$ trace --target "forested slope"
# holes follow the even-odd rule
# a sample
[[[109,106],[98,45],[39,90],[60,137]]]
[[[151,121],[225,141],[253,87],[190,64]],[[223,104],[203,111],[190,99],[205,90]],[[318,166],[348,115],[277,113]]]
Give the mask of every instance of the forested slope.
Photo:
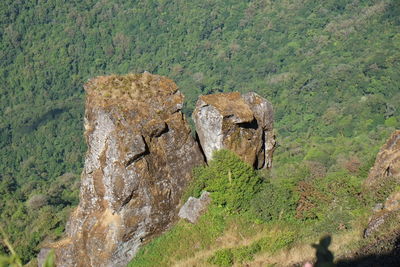
[[[312,162],[313,167],[327,171],[347,168],[361,176],[365,175],[379,146],[393,129],[400,126],[400,74],[400,6],[397,0],[330,0],[322,1],[300,0],[272,1],[265,0],[247,1],[123,1],[3,0],[0,4],[0,155],[0,222],[25,262],[38,252],[38,244],[45,239],[54,239],[62,234],[69,207],[77,204],[78,184],[85,148],[83,137],[83,83],[95,75],[147,71],[173,78],[187,98],[185,112],[189,115],[199,94],[233,91],[255,91],[273,102],[279,145],[275,160],[275,172],[283,176],[303,161]]]

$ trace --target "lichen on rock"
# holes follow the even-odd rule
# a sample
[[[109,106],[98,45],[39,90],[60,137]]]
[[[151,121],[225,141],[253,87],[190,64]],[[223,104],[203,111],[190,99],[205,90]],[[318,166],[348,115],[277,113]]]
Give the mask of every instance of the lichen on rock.
[[[50,244],[48,248],[55,248],[57,266],[125,266],[135,254],[141,244],[150,238],[165,231],[177,217],[179,202],[184,189],[191,179],[192,167],[203,163],[203,157],[197,143],[191,136],[189,127],[182,112],[183,97],[174,82],[164,77],[145,73],[138,74],[103,76],[90,80],[86,85],[85,135],[88,147],[82,178],[79,206],[72,214],[67,225],[66,238],[56,243]]]
[[[252,92],[242,95],[236,92],[200,96],[192,116],[195,122],[197,134],[201,145],[208,162],[212,157],[213,151],[225,148],[231,150],[237,154],[246,162],[258,169],[265,168],[270,168],[272,165],[272,158],[275,147],[275,138],[273,128],[273,112],[272,105],[267,100]]]

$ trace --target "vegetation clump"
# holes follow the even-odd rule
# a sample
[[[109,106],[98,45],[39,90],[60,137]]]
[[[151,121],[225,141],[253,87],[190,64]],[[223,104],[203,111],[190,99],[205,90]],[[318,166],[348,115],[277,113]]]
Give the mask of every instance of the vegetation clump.
[[[232,266],[232,265],[234,261],[234,255],[230,249],[224,249],[216,252],[213,256],[208,259],[208,262],[218,266],[225,267],[227,267]]]
[[[245,211],[249,208],[249,204],[255,193],[260,190],[262,182],[262,178],[255,172],[251,166],[244,162],[234,153],[228,150],[221,150],[214,152],[213,157],[208,166],[198,168],[194,170],[194,183],[188,191],[187,196],[192,195],[196,197],[200,196],[202,191],[207,191],[211,193],[212,202],[216,205],[222,207],[231,212]]]
[[[263,189],[256,195],[252,198],[251,202],[253,210],[261,220],[266,221],[277,220],[281,220],[294,219],[295,213],[299,198],[297,193],[295,190],[295,183],[290,180],[285,180],[277,180],[265,182],[263,185]]]

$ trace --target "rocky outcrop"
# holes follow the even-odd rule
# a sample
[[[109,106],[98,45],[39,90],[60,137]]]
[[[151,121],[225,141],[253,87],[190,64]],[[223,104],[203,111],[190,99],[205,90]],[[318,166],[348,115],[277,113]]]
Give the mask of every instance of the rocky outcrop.
[[[275,142],[273,131],[273,111],[270,103],[253,92],[243,95],[237,93],[219,94],[200,97],[193,115],[201,144],[205,154],[203,155],[199,145],[192,137],[187,123],[181,111],[183,103],[183,96],[172,81],[164,77],[146,73],[139,75],[133,74],[122,76],[103,76],[90,80],[86,85],[85,135],[88,148],[81,180],[80,203],[71,215],[66,227],[66,237],[60,241],[46,245],[38,256],[41,263],[51,248],[55,250],[57,267],[70,267],[125,266],[136,253],[141,244],[166,230],[178,217],[179,202],[183,192],[190,180],[193,167],[204,163],[204,158],[210,159],[214,150],[226,148],[235,152],[245,161],[257,168],[270,168]],[[194,223],[206,209],[211,200],[206,192],[200,199],[190,199],[181,210],[180,216]]]
[[[44,248],[42,249],[41,249],[37,257],[38,267],[43,267],[49,254],[51,251],[51,249],[49,248]]]
[[[140,245],[151,237],[164,231],[177,217],[179,202],[182,192],[190,180],[192,168],[204,161],[198,145],[191,136],[189,127],[181,111],[183,103],[183,96],[172,81],[164,77],[144,73],[139,75],[97,77],[86,84],[85,135],[88,147],[83,171],[79,205],[69,220],[66,231],[67,237],[59,242],[48,246],[55,249],[57,266],[114,266],[124,266],[135,254]]]
[[[396,130],[390,137],[386,143],[379,152],[376,158],[374,165],[371,169],[367,178],[364,183],[364,190],[373,193],[379,191],[383,187],[388,186],[384,184],[392,185],[394,187],[387,190],[395,189],[395,185],[400,183],[400,131]],[[395,191],[386,198],[385,203],[379,203],[374,207],[374,211],[364,232],[364,237],[368,237],[380,228],[394,212],[398,212],[400,209],[400,192]]]
[[[385,223],[387,218],[394,212],[396,212],[400,210],[400,192],[394,192],[387,198],[384,204],[379,207],[375,207],[373,215],[372,215],[366,228],[364,231],[364,237],[367,237],[378,230],[379,230],[379,227]]]
[[[243,95],[237,92],[200,96],[192,116],[195,122],[196,129],[201,146],[208,161],[212,158],[213,151],[225,148],[233,151],[241,157],[246,162],[258,169],[263,168],[270,168],[272,165],[272,157],[275,146],[275,138],[273,130],[273,112],[272,105],[266,100],[255,93],[250,92]]]
[[[179,218],[186,219],[192,223],[196,223],[199,218],[206,210],[211,201],[210,194],[210,193],[206,191],[204,192],[203,192],[199,198],[189,197],[189,198],[186,203],[182,206],[178,214]]]
[[[400,130],[396,130],[391,136],[385,145],[381,149],[376,158],[375,164],[371,169],[368,177],[365,181],[365,186],[369,187],[378,185],[384,180],[388,177],[398,177],[400,180]]]

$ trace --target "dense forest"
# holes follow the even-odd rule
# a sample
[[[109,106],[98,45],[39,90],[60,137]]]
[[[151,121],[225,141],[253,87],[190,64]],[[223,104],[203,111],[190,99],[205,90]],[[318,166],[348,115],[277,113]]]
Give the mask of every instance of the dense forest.
[[[242,92],[255,91],[272,102],[275,110],[275,125],[278,142],[273,170],[265,177],[286,178],[296,177],[294,188],[299,188],[300,177],[328,177],[326,181],[340,180],[344,177],[361,180],[365,178],[379,147],[393,130],[400,127],[400,3],[396,0],[337,0],[315,1],[308,0],[200,1],[170,1],[158,0],[129,1],[1,0],[0,5],[0,167],[0,225],[25,263],[30,261],[38,253],[40,243],[57,239],[62,235],[69,212],[78,202],[79,180],[86,148],[83,137],[84,83],[92,77],[105,74],[135,73],[146,71],[172,78],[186,97],[185,113],[189,117],[199,94],[238,91]],[[285,219],[259,207],[261,218]],[[6,246],[0,243],[0,254],[8,253]],[[306,213],[298,217],[313,218],[318,215]],[[327,184],[317,185],[327,191]]]

